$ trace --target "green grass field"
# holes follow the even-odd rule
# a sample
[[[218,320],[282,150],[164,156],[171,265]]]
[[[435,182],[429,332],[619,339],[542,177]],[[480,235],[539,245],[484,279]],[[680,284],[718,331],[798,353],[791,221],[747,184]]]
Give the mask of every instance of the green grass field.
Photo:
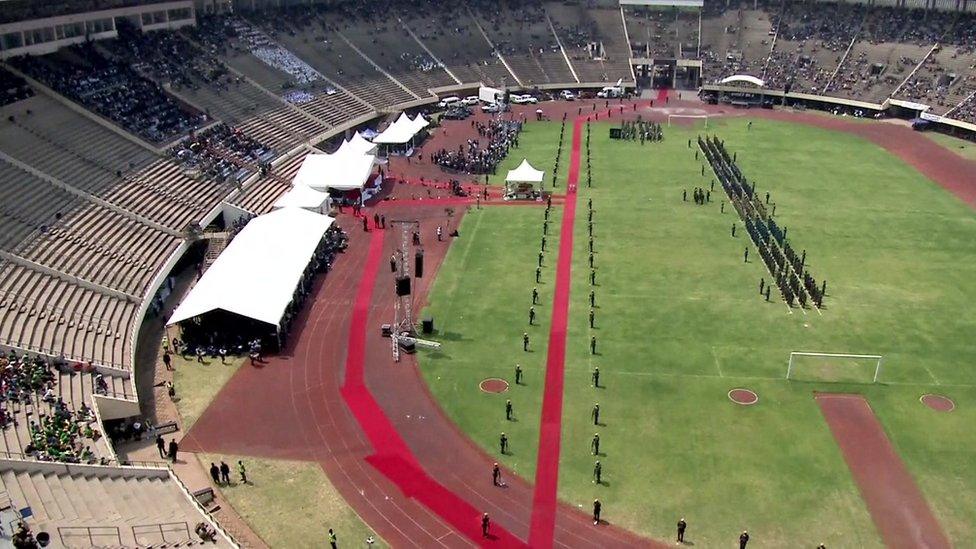
[[[594,124],[592,136],[594,189],[581,188],[576,226],[565,384],[560,498],[580,505],[601,497],[607,520],[660,539],[669,539],[680,515],[690,521],[689,540],[707,547],[730,544],[745,527],[760,546],[881,546],[880,539],[840,453],[812,397],[813,390],[854,391],[865,394],[955,545],[976,547],[976,431],[976,371],[970,366],[976,354],[976,313],[970,305],[976,295],[976,216],[967,206],[877,146],[853,136],[797,125],[757,120],[748,132],[745,120],[710,121],[709,131],[720,136],[761,193],[769,192],[795,249],[805,249],[812,274],[829,282],[825,311],[790,309],[780,300],[763,301],[758,294],[759,278],[769,277],[753,248],[749,264],[741,259],[748,241],[742,226],[734,239],[729,229],[738,219],[730,207],[720,214],[721,187],[717,186],[710,205],[696,206],[689,198],[694,186],[710,186],[687,143],[699,130],[668,127],[665,142],[652,145],[608,140],[608,124]],[[497,432],[509,431],[515,454],[501,459],[532,479],[555,256],[547,257],[539,327],[532,328],[534,353],[521,353],[520,334],[525,331],[543,210],[496,207],[468,214],[433,288],[430,309],[444,330],[442,353],[420,355],[424,375],[446,412],[475,440],[497,456]],[[790,351],[879,354],[885,357],[879,385],[785,381]],[[515,165],[525,156],[542,169],[550,169],[559,124],[531,124],[508,163]],[[593,198],[597,277],[596,330],[589,327],[586,198]],[[529,384],[503,395],[480,395],[476,383],[487,376],[511,379],[515,361],[526,367]],[[605,484],[594,486],[589,442],[595,429],[601,433]],[[930,411],[917,401],[927,391],[955,398],[958,408],[948,415]],[[744,408],[730,403],[725,394],[733,387],[750,387],[761,396],[758,405]],[[513,398],[520,422],[504,422],[504,398]],[[598,364],[606,388],[590,387],[590,371]],[[594,428],[588,412],[599,401],[604,425]],[[598,336],[598,356],[589,355],[590,334]],[[560,169],[569,161],[569,129]]]

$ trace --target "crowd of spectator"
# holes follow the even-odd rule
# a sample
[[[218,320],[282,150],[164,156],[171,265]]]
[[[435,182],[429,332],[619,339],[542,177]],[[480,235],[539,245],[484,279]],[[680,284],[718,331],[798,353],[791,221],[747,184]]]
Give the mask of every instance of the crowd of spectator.
[[[33,418],[29,420],[28,429],[30,440],[24,448],[24,453],[36,459],[48,461],[88,462],[93,460],[93,453],[84,440],[96,440],[100,435],[94,428],[95,418],[93,412],[84,402],[78,411],[72,411],[59,394],[55,366],[41,359],[18,354],[12,351],[6,355],[0,357],[0,426],[5,429],[16,428],[17,422],[13,411],[15,407],[31,405],[35,411]],[[48,412],[40,412],[46,408]]]
[[[34,95],[33,89],[27,84],[25,80],[1,68],[0,69],[0,107],[28,98]]]
[[[218,124],[203,131],[192,134],[185,138],[169,151],[181,164],[185,170],[197,172],[218,180],[233,179],[240,183],[254,171],[250,168],[255,164],[260,166],[269,164],[275,158],[275,152],[255,139],[225,124]]]
[[[465,145],[459,145],[457,150],[450,150],[442,149],[432,154],[433,162],[450,171],[472,174],[484,174],[495,173],[498,164],[505,158],[512,147],[518,147],[518,138],[523,125],[520,121],[504,120],[492,120],[486,123],[475,122],[480,139],[469,139]],[[487,144],[482,146],[482,139],[487,140]]]
[[[43,82],[58,92],[113,121],[137,136],[154,143],[166,143],[205,124],[207,117],[167,95],[158,84],[138,74],[132,66],[122,61],[109,59],[100,52],[95,44],[86,43],[70,47],[68,56],[60,53],[40,58],[25,56],[12,60],[17,67]]]

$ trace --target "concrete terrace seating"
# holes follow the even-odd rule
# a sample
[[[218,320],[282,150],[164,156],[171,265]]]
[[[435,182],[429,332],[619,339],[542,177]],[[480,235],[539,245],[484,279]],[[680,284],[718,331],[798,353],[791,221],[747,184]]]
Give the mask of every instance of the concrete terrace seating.
[[[32,240],[19,252],[22,257],[64,273],[133,295],[143,296],[157,269],[180,244],[180,239],[107,209],[93,204],[87,208],[75,210],[65,215],[52,227]]]
[[[677,24],[678,10],[672,7],[634,7],[626,6],[624,10],[626,25],[633,57],[646,57],[658,59],[668,59],[677,58]]]
[[[633,77],[629,63],[631,55],[630,47],[625,38],[624,29],[619,7],[599,6],[587,8],[582,4],[569,5],[560,3],[549,2],[544,5],[546,11],[552,21],[561,42],[582,83],[613,82],[617,80],[632,81]],[[598,50],[592,51],[588,48],[590,44],[603,45],[604,56]]]
[[[308,152],[301,152],[284,161],[273,169],[272,173],[257,180],[247,187],[241,194],[230,201],[234,205],[256,215],[261,215],[270,212],[275,201],[292,188],[291,181],[297,173]]]
[[[56,224],[59,216],[83,205],[83,200],[76,196],[52,186],[28,173],[5,162],[0,162],[0,179],[3,183],[0,187],[0,249],[17,253],[27,240],[39,232],[42,226],[50,226]]]
[[[166,469],[150,469],[32,463],[0,460],[0,481],[15,509],[30,507],[35,515],[27,521],[34,533],[46,531],[56,540],[63,540],[70,547],[94,546],[107,547],[182,547],[201,542],[194,530],[199,522],[209,523],[209,519]],[[205,545],[220,548],[233,547],[229,539],[218,534],[216,543]]]
[[[426,8],[422,11],[402,14],[404,22],[415,34],[422,43],[464,83],[472,83],[481,82],[487,85],[501,85],[504,79],[505,85],[516,85],[515,79],[497,57],[469,14],[465,7],[455,4],[448,4],[439,9]]]
[[[137,304],[22,265],[0,261],[0,342],[55,356],[63,356],[72,360],[90,360],[96,363],[124,369],[129,367],[129,336]]]
[[[398,22],[391,20],[372,22],[347,22],[342,29],[343,34],[374,62],[415,93],[421,97],[430,96],[429,88],[434,88],[457,85],[456,81],[439,65],[435,62]]]
[[[0,69],[0,106],[4,106],[11,103],[25,99],[34,95],[34,90],[21,78],[1,68]]]
[[[757,77],[762,77],[763,68],[770,52],[773,36],[773,22],[778,16],[778,12],[761,9],[752,9],[753,3],[748,3],[747,7],[732,6],[729,10],[719,13],[709,10],[707,3],[702,22],[702,52],[704,80],[714,82],[735,74],[745,74]]]
[[[562,61],[562,54],[558,46],[557,41],[550,28],[541,4],[531,2],[519,5],[484,6],[472,12],[495,46],[505,59],[512,71],[525,86],[553,83],[566,83],[575,81],[563,59],[561,71],[560,65],[551,62],[555,54]],[[548,66],[558,69],[558,74],[548,75],[542,63],[543,58]]]
[[[323,31],[319,28],[308,27],[292,36],[285,34],[279,36],[282,43],[314,66],[327,77],[335,82],[376,109],[381,109],[405,102],[416,100],[416,98],[378,70],[346,43],[338,33]]]
[[[73,186],[91,193],[98,194],[119,183],[118,171],[125,173],[145,166],[153,159],[153,153],[48,97],[39,95],[0,110],[5,116],[0,120],[0,141],[4,142],[3,152]]]

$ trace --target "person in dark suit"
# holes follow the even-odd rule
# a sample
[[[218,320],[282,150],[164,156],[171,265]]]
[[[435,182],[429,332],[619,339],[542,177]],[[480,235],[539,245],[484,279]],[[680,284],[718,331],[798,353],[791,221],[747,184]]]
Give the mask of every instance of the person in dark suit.
[[[739,545],[740,549],[746,549],[748,542],[750,538],[748,533],[744,530],[739,537]]]
[[[482,533],[485,538],[489,537],[490,521],[488,513],[484,513],[482,517],[481,522]]]
[[[594,525],[598,525],[600,523],[601,519],[602,503],[597,499],[595,499],[593,505],[593,519]]]
[[[684,518],[680,518],[677,524],[677,541],[680,543],[684,543],[684,536],[687,526],[687,524]]]

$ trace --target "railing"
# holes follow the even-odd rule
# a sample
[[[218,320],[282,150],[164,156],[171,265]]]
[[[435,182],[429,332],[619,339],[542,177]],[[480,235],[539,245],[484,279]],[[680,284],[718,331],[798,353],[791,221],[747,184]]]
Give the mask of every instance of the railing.
[[[163,544],[181,543],[191,541],[189,525],[185,522],[171,522],[169,523],[159,523],[147,525],[137,525],[131,527],[133,538],[137,546],[155,546]]]
[[[0,459],[5,459],[56,465],[62,465],[68,468],[68,473],[72,465],[91,466],[116,467],[128,467],[148,469],[169,469],[169,463],[159,460],[143,460],[109,459],[105,458],[97,460],[97,463],[80,463],[58,462],[38,459],[30,455],[18,452],[0,451]],[[0,494],[0,502],[4,499]]]
[[[57,528],[61,543],[65,547],[90,547],[116,545],[122,545],[121,538],[121,534],[119,528],[114,526],[66,526]]]

